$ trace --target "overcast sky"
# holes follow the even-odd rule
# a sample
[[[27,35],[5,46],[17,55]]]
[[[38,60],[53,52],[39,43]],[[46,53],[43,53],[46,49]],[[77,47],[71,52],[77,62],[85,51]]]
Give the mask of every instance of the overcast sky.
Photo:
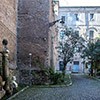
[[[59,0],[60,4],[60,6],[100,6],[100,0]]]

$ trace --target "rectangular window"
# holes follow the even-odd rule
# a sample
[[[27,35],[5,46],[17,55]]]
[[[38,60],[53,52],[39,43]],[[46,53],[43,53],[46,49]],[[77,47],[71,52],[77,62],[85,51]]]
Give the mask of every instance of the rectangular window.
[[[65,16],[62,16],[61,18],[64,23],[65,21]]]
[[[75,14],[75,17],[76,21],[79,21],[79,17],[78,14]]]
[[[75,35],[76,33],[79,37],[79,31],[75,31]]]
[[[94,31],[90,31],[89,34],[89,39],[93,39],[94,35]]]
[[[74,65],[79,65],[79,61],[74,61]]]
[[[62,71],[64,70],[64,66],[63,61],[59,61],[59,70]]]
[[[94,20],[94,14],[92,12],[90,15],[90,21],[93,20]]]

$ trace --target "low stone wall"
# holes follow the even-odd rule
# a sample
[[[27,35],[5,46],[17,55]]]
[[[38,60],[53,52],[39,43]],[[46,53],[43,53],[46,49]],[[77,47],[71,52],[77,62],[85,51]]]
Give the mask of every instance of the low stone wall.
[[[49,81],[48,77],[49,76],[45,74],[47,73],[43,70],[32,70],[30,73],[30,70],[21,70],[19,71],[20,75],[20,83],[25,84],[31,84],[31,85],[35,84],[39,85],[37,84],[45,84]]]

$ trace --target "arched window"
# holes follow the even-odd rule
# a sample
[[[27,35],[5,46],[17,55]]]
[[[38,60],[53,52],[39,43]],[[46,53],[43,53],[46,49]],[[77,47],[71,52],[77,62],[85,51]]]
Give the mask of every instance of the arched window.
[[[94,32],[95,31],[91,30],[89,32],[89,39],[93,39],[94,37]]]
[[[88,29],[88,39],[91,40],[95,38],[95,36],[98,32],[98,31],[95,27],[91,27],[89,28]]]

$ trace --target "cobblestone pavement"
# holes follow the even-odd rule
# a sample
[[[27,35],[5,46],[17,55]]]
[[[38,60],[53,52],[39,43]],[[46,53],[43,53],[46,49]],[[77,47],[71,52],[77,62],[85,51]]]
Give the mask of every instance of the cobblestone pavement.
[[[30,88],[25,91],[19,95],[14,99],[12,100],[100,100],[100,82],[97,81],[90,78],[85,77],[87,76],[77,75],[73,75],[72,80],[73,78],[73,85],[68,87],[51,88]]]

